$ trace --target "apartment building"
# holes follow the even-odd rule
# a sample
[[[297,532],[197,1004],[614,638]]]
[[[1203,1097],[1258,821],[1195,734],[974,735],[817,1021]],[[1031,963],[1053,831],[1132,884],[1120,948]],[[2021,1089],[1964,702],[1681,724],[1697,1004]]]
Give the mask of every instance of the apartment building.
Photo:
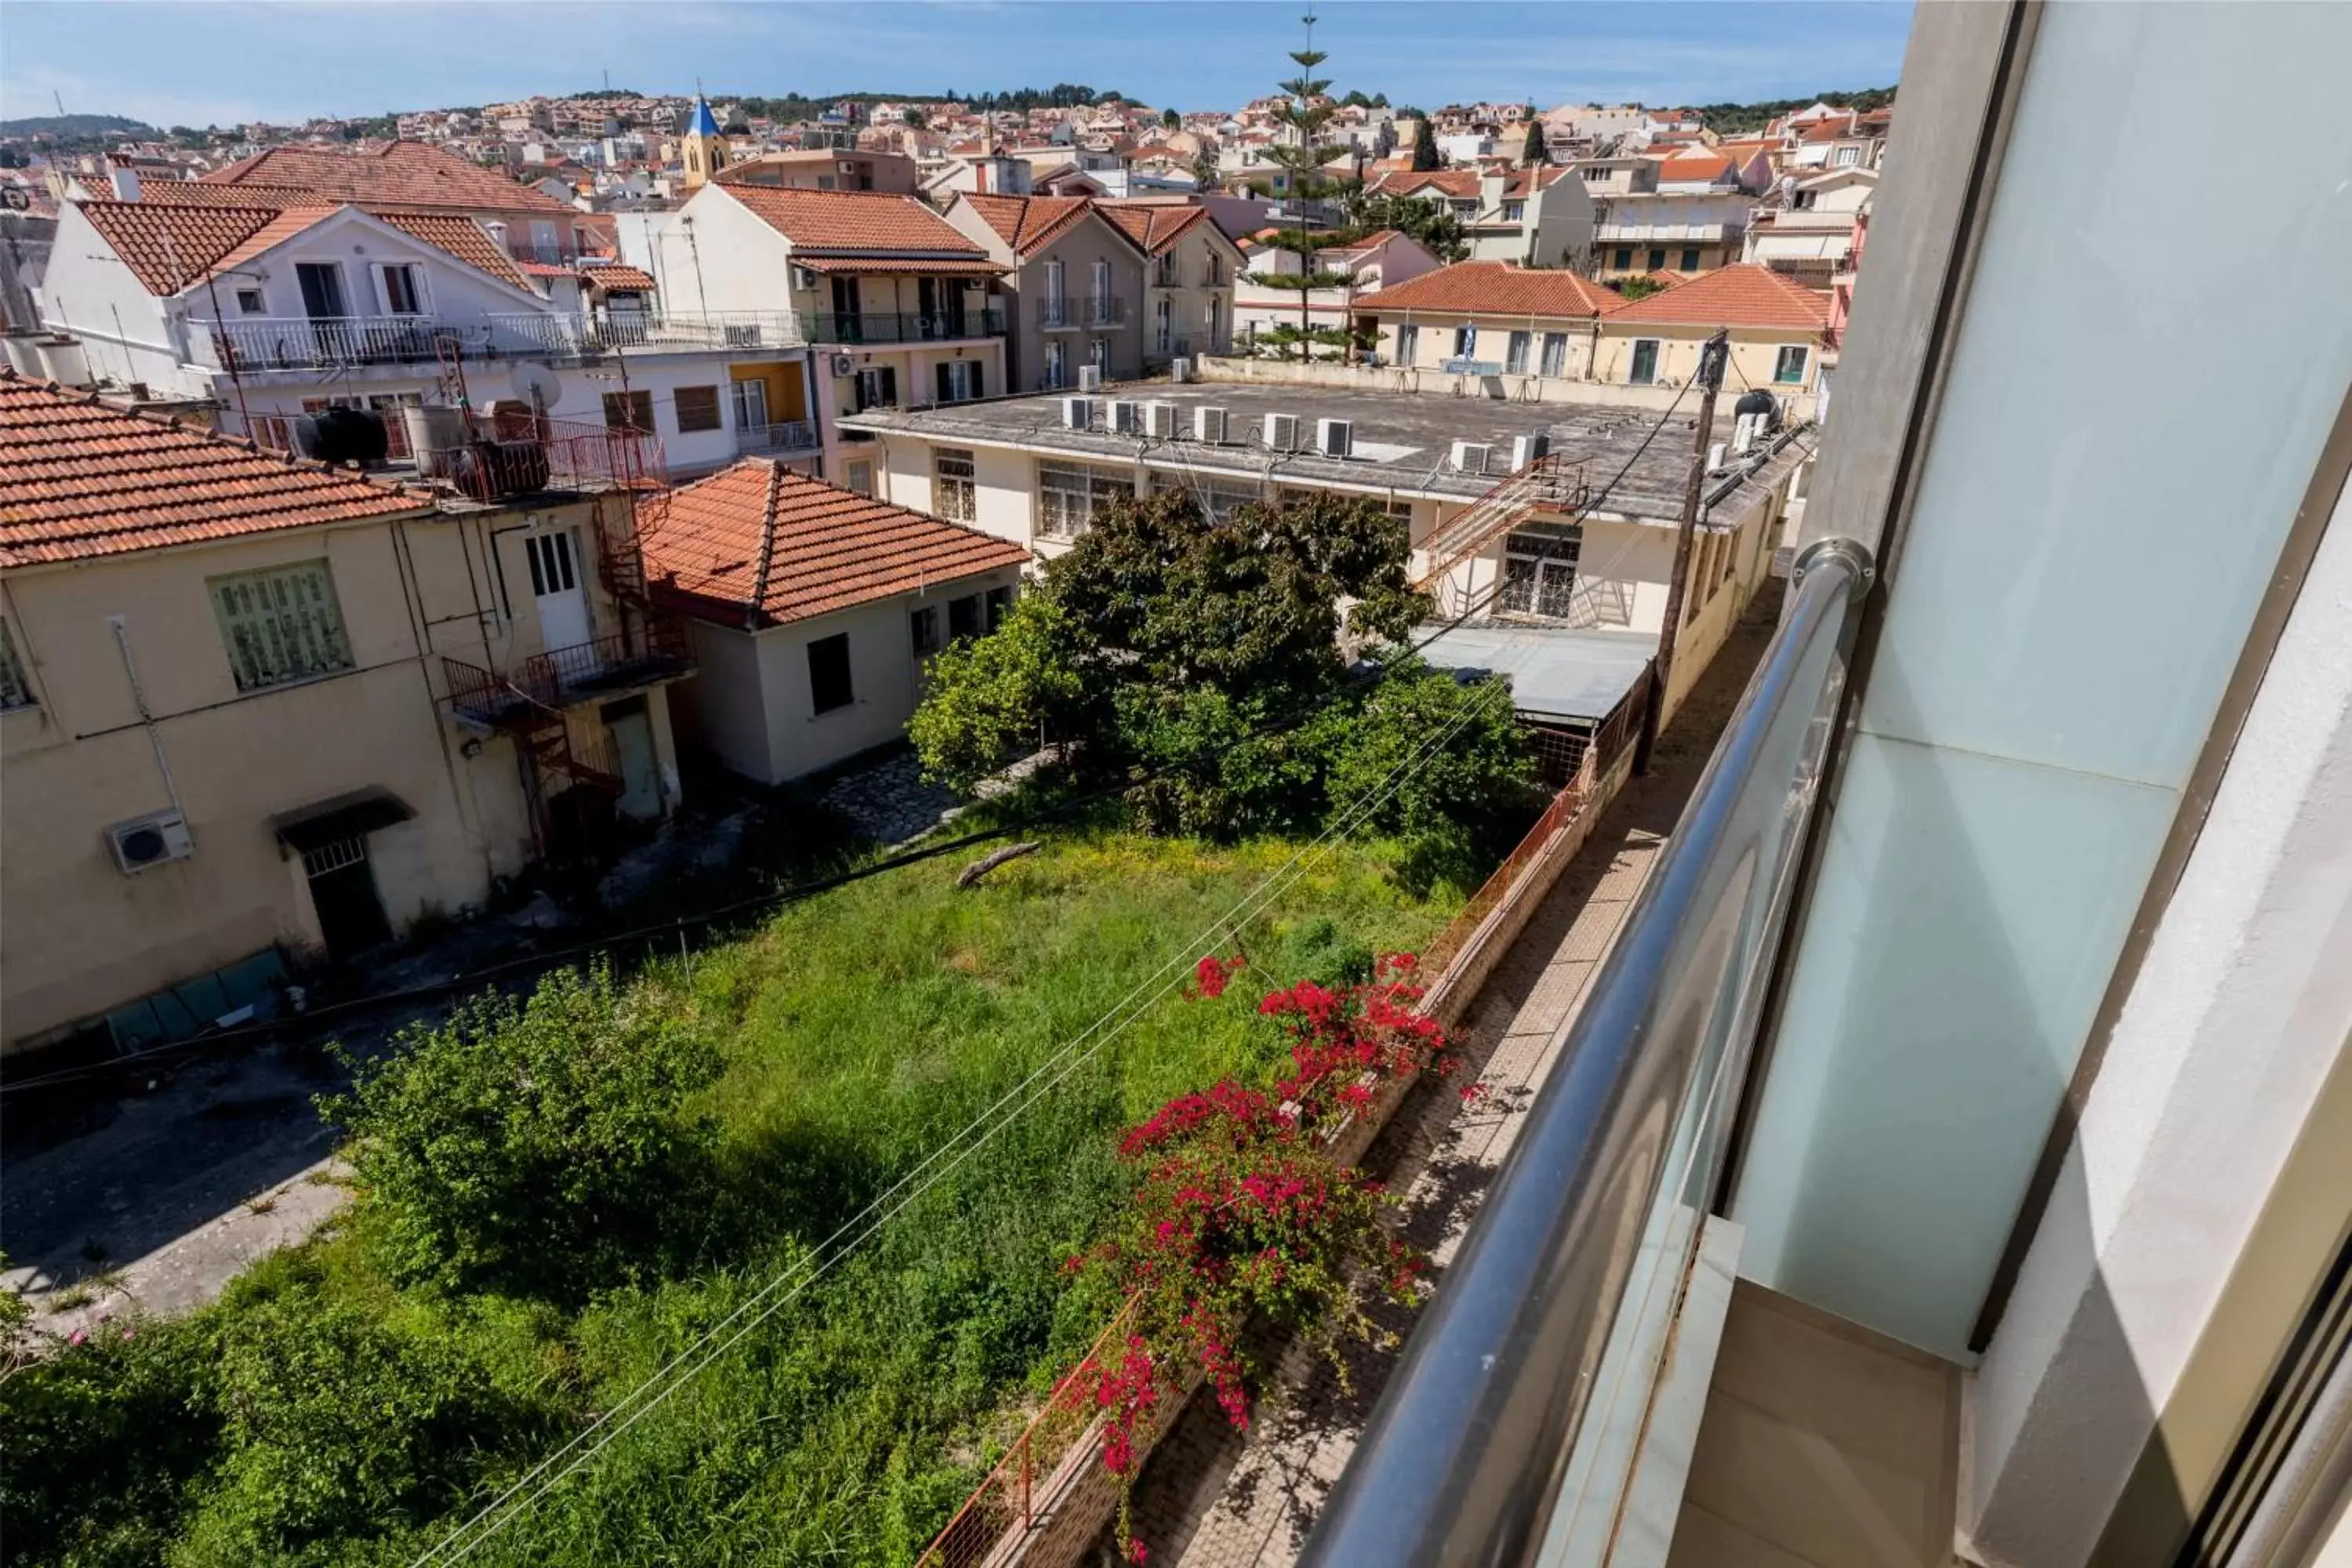
[[[1234,319],[1234,301],[1246,264],[1242,249],[1223,232],[1204,203],[1146,200],[1104,201],[1097,205],[1145,253],[1149,265],[1144,279],[1145,316],[1144,362],[1147,373],[1177,359],[1229,353]]]
[[[1327,287],[1302,289],[1261,280],[1273,276],[1300,277],[1301,258],[1297,252],[1279,247],[1269,237],[1246,242],[1243,247],[1245,268],[1233,289],[1234,327],[1246,344],[1276,326],[1297,327],[1303,318],[1311,328],[1345,329],[1363,300],[1385,289],[1434,271],[1441,264],[1426,246],[1396,229],[1379,230],[1350,243],[1313,252],[1304,263],[1310,272],[1336,274],[1344,280]],[[1318,350],[1319,357],[1337,358],[1335,350]]]
[[[1652,186],[1622,191],[1608,197],[1606,216],[1595,227],[1595,275],[1604,280],[1670,271],[1688,275],[1727,265],[1739,257],[1755,195],[1769,180],[1769,164],[1759,153],[1744,170],[1728,159],[1703,153],[1685,153],[1659,162]]]
[[[621,222],[622,257],[664,281],[666,300],[693,315],[788,316],[811,351],[812,416],[824,453],[824,473],[856,486],[866,459],[842,452],[833,419],[862,408],[913,405],[991,395],[1006,386],[1003,266],[985,247],[908,195],[781,189],[713,183],[700,189],[676,212],[631,216]]]
[[[1490,167],[1387,173],[1368,183],[1367,191],[1444,204],[1460,220],[1474,259],[1509,260],[1530,266],[1573,267],[1587,261],[1596,237],[1592,199],[1572,170],[1558,166]]]
[[[1024,391],[1075,385],[1080,367],[1091,367],[1105,380],[1131,380],[1142,374],[1144,357],[1144,279],[1149,258],[1141,242],[1087,197],[966,193],[956,195],[944,213],[947,222],[985,249],[991,259],[1003,267],[1008,386]]]
[[[1847,168],[1791,180],[1780,186],[1754,210],[1743,243],[1742,260],[1785,273],[1815,289],[1828,289],[1835,278],[1848,270],[1857,223],[1870,210],[1879,177],[1873,170]]]
[[[1003,539],[815,480],[774,462],[751,459],[654,501],[646,526],[647,563],[662,603],[687,618],[700,674],[684,696],[682,721],[694,742],[743,777],[771,784],[803,775],[900,737],[922,696],[924,661],[951,640],[992,632],[1013,599],[1028,552]],[[971,515],[971,491],[943,476],[931,498],[945,516]]]
[[[1738,264],[1705,273],[1638,300],[1621,302],[1599,318],[1591,362],[1592,380],[1634,386],[1682,387],[1696,373],[1702,344],[1717,331],[1727,331],[1731,343],[1727,386],[1738,391],[1764,390],[1778,397],[1801,398],[1814,392],[1829,339],[1830,298],[1781,272],[1755,264]]]
[[[1361,298],[1356,303],[1356,323],[1378,334],[1374,353],[1381,365],[1465,374],[1496,374],[1557,381],[1590,381],[1600,318],[1623,302],[1620,297],[1568,270],[1527,269],[1504,262],[1471,261],[1429,272]]]
[[[182,1037],[242,1006],[267,1005],[267,981],[312,955],[344,961],[390,940],[422,914],[471,907],[536,858],[590,853],[614,817],[662,817],[680,796],[665,690],[692,662],[644,599],[625,495],[584,484],[561,446],[537,442],[535,487],[495,502],[336,471],[11,374],[0,384],[0,896],[15,914],[0,935],[0,980],[9,1050],[88,1035],[105,1051]]]

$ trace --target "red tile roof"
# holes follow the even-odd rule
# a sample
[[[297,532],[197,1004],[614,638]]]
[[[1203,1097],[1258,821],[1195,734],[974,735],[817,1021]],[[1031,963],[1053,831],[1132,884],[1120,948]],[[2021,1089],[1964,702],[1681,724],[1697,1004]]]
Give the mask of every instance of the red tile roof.
[[[374,151],[344,153],[301,147],[276,147],[250,159],[203,175],[201,182],[217,185],[262,184],[293,188],[338,203],[377,203],[483,210],[533,210],[572,216],[577,210],[515,180],[421,142],[396,141]]]
[[[1466,261],[1429,272],[1360,298],[1356,307],[1368,312],[1410,310],[1559,318],[1591,318],[1605,312],[1620,300],[1612,293],[1568,270],[1529,269],[1499,260]]]
[[[130,414],[103,405],[93,397],[0,372],[0,568],[71,561],[258,534],[324,523],[419,513],[433,509],[430,497],[317,466],[256,452],[247,444],[187,427],[155,416]]]
[[[1741,262],[1706,272],[1636,301],[1623,301],[1607,313],[1610,321],[1737,327],[1775,327],[1818,331],[1827,324],[1830,304],[1823,295],[1763,266]]]
[[[1370,190],[1407,195],[1433,188],[1454,199],[1472,199],[1481,197],[1480,172],[1472,168],[1388,174],[1370,183]],[[1531,188],[1545,189],[1572,172],[1563,166],[1532,170],[1522,168],[1507,171],[1504,189],[1505,197],[1516,199],[1527,196]]]
[[[606,289],[649,290],[656,288],[656,280],[650,274],[638,268],[619,263],[606,262],[583,264],[581,269],[583,277],[596,287]]]
[[[641,528],[647,569],[663,596],[705,615],[718,609],[758,624],[781,625],[914,592],[1024,563],[1030,553],[1013,542],[813,479],[770,459],[750,458],[663,497]]]
[[[795,260],[803,260],[803,250],[834,254],[875,253],[946,258],[967,257],[985,264],[987,256],[981,247],[910,195],[877,193],[830,192],[752,186],[724,187],[724,195],[740,203],[793,244]]]
[[[1206,206],[1147,203],[1134,204],[1113,201],[1097,203],[1099,209],[1149,256],[1156,258],[1166,251],[1199,223],[1209,217]]]
[[[151,294],[171,295],[249,260],[344,209],[331,205],[309,205],[282,209],[268,206],[187,206],[148,200],[129,204],[94,200],[79,204],[81,211]],[[519,266],[477,221],[464,216],[384,211],[371,216],[482,272],[525,291],[532,291]]]
[[[509,253],[480,224],[467,216],[384,212],[377,215],[381,220],[422,242],[450,254],[461,261],[500,280],[530,291],[527,279]]]
[[[1680,154],[1668,158],[1658,167],[1657,177],[1660,183],[1713,183],[1727,177],[1736,177],[1738,169],[1731,160],[1717,152],[1710,152]]]
[[[1082,222],[1090,209],[1089,198],[980,194],[962,195],[961,200],[1017,254],[1025,256],[1066,235]]]

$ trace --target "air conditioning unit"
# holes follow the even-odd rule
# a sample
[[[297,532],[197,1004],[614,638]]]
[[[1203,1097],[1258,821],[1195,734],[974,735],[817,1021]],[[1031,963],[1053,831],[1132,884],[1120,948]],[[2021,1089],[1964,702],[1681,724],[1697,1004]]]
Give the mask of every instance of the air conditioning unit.
[[[856,374],[856,365],[854,357],[848,354],[836,354],[832,357],[831,365],[832,374],[837,378],[846,378]]]
[[[1515,472],[1526,468],[1535,462],[1548,456],[1549,451],[1549,438],[1548,433],[1538,432],[1528,435],[1515,437],[1512,443],[1512,468]]]
[[[1262,435],[1265,445],[1270,449],[1286,452],[1295,450],[1298,445],[1299,421],[1297,415],[1271,413],[1263,417]]]
[[[1062,411],[1062,421],[1065,427],[1075,430],[1090,429],[1092,400],[1083,395],[1071,395],[1061,398]]]
[[[115,825],[104,830],[119,868],[126,876],[172,861],[188,858],[193,853],[193,838],[184,818],[176,811],[166,811]]]
[[[1139,404],[1134,400],[1118,399],[1110,401],[1108,406],[1109,428],[1116,433],[1134,435],[1142,433],[1142,422]]]
[[[1201,405],[1194,408],[1194,438],[1202,443],[1222,445],[1227,440],[1228,411],[1223,407]]]
[[[1100,391],[1103,382],[1103,373],[1099,366],[1089,364],[1079,367],[1078,374],[1078,385],[1081,392],[1092,393]]]
[[[793,289],[804,290],[815,290],[819,286],[818,274],[806,267],[795,265],[792,270],[792,281]]]
[[[1456,440],[1453,443],[1451,454],[1452,466],[1456,471],[1481,474],[1486,471],[1491,453],[1491,445],[1463,440]]]
[[[1328,458],[1345,458],[1350,455],[1352,445],[1352,421],[1334,418],[1321,418],[1317,421],[1316,446],[1318,450]]]
[[[1154,439],[1174,440],[1178,434],[1177,406],[1162,400],[1143,403],[1144,434]]]
[[[1170,370],[1171,381],[1180,384],[1190,383],[1193,378],[1193,361],[1188,357],[1176,357],[1171,360]]]

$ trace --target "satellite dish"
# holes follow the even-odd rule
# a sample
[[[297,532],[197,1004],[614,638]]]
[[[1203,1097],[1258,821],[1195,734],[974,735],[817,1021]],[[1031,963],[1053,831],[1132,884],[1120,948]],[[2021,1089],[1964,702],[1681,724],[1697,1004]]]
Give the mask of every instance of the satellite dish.
[[[529,404],[541,414],[549,412],[559,405],[562,390],[561,379],[551,366],[533,361],[516,361],[510,370],[510,387],[516,397]]]

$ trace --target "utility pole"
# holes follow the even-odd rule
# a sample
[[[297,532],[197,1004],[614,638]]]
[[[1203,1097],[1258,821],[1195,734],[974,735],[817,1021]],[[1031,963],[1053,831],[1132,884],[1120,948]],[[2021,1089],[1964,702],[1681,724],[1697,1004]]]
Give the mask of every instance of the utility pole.
[[[1728,356],[1727,331],[1719,331],[1703,344],[1696,380],[1702,392],[1680,519],[1664,619],[1633,763],[1634,773],[1645,775],[1661,723],[1680,627],[1706,472],[1717,396],[1720,390]]]

